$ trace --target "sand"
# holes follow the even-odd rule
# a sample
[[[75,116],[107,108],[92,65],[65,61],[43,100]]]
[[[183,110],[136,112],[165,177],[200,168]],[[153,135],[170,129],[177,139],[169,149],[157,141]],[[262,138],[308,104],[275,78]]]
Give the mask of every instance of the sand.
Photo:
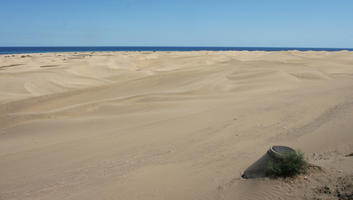
[[[325,185],[341,181],[340,177],[349,179],[353,173],[353,157],[344,156],[353,152],[353,52],[306,52],[294,51],[272,52],[249,52],[245,51],[213,52],[118,52],[54,53],[19,55],[0,55],[0,200],[48,199],[53,200],[80,199],[91,200],[104,199],[204,200],[211,199],[310,199],[320,195],[326,199]],[[309,162],[323,167],[324,171],[301,176],[297,179],[288,181],[267,179],[244,180],[240,178],[243,171],[263,154],[272,145],[287,145],[304,152]]]

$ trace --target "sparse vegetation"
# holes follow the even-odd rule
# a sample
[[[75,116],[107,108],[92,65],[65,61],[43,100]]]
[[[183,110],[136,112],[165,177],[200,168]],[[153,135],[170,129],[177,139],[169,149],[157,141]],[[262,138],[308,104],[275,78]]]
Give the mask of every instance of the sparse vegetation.
[[[308,165],[304,158],[304,154],[301,152],[291,152],[283,155],[278,159],[269,163],[267,170],[268,175],[272,177],[293,177],[299,174],[304,173]]]

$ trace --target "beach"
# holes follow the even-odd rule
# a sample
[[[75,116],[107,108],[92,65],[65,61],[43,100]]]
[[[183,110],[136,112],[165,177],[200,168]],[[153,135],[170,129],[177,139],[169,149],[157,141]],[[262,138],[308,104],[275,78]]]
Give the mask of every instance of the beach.
[[[0,200],[55,199],[130,199],[178,200],[213,199],[310,199],[321,185],[334,183],[338,177],[352,177],[353,157],[347,155],[353,152],[353,51],[277,51],[193,51],[189,52],[82,52],[0,55]],[[323,168],[325,172],[316,172],[288,182],[268,179],[241,179],[242,172],[268,150],[273,145],[285,145],[304,152],[308,161]]]

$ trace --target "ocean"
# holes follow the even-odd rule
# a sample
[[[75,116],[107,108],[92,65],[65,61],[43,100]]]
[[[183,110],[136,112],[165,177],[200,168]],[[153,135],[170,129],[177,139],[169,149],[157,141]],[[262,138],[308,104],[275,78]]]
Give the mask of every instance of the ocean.
[[[353,51],[353,48],[308,48],[274,47],[178,47],[166,46],[162,47],[154,46],[97,46],[89,46],[79,47],[72,46],[70,47],[0,47],[0,54],[16,54],[35,53],[58,52],[81,52],[104,51],[286,51],[290,50],[309,51],[339,51],[344,50]]]

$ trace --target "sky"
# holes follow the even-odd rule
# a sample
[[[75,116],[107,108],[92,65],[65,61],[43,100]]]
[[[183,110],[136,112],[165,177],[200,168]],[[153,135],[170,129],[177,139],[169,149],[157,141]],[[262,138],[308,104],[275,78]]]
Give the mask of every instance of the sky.
[[[0,46],[219,46],[242,47],[322,47],[353,48],[353,0],[0,0]]]

